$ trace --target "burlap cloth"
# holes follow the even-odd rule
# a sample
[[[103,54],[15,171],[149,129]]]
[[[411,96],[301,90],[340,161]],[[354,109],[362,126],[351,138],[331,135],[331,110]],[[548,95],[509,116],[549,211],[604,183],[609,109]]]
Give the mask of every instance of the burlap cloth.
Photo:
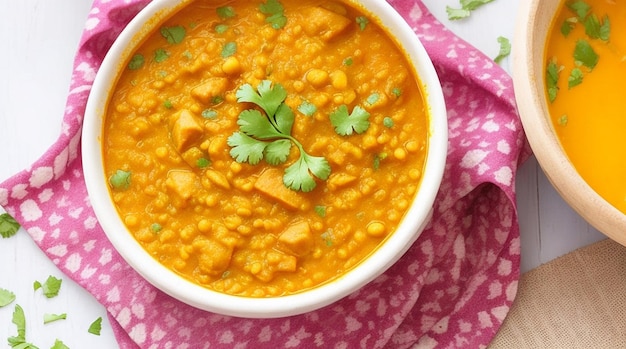
[[[626,348],[626,248],[611,240],[604,240],[575,251],[541,266],[522,275],[519,282],[518,294],[510,311],[501,328],[489,347],[490,349],[513,348],[517,349],[530,348]]]

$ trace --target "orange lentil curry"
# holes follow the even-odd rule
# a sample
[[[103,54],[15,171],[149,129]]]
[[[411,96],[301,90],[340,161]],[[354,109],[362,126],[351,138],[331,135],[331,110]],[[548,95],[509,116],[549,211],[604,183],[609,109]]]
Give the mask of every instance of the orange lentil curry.
[[[618,28],[626,19],[626,6],[622,1],[604,0],[567,0],[562,2],[557,16],[552,24],[546,48],[546,84],[549,108],[554,127],[565,152],[578,172],[597,193],[622,212],[626,213],[626,138],[623,133],[626,128],[626,100],[621,85],[626,79],[626,36]]]
[[[104,135],[104,161],[113,199],[123,221],[139,243],[161,264],[199,285],[224,293],[253,297],[269,297],[297,293],[341,276],[371,254],[399,224],[419,188],[426,155],[429,119],[415,72],[404,53],[372,17],[346,2],[313,0],[197,1],[190,3],[168,19],[134,51],[109,100]]]

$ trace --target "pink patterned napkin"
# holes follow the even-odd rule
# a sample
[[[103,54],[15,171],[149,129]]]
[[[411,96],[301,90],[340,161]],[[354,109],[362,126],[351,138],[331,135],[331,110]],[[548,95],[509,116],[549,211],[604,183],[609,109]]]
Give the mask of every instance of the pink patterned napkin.
[[[503,70],[474,48],[455,36],[433,17],[419,0],[390,0],[392,4],[415,30],[432,58],[440,76],[449,110],[450,151],[444,179],[438,196],[432,222],[402,259],[384,274],[357,292],[323,309],[295,317],[266,320],[239,319],[208,313],[188,306],[155,289],[124,262],[104,235],[89,204],[82,174],[79,142],[84,108],[94,76],[104,55],[114,39],[133,16],[150,1],[146,0],[95,0],[78,51],[61,134],[55,144],[31,167],[0,184],[0,204],[24,226],[37,244],[60,269],[94,295],[106,308],[121,348],[261,348],[265,347],[332,348],[405,348],[416,344],[420,347],[485,347],[495,334],[507,313],[516,293],[519,273],[520,244],[514,192],[514,179],[518,164],[528,155],[524,135],[516,113],[511,79]]]

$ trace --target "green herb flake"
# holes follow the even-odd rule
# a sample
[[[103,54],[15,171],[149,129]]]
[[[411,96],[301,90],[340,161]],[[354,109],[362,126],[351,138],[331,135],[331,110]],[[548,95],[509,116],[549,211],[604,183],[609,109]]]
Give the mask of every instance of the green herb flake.
[[[511,51],[511,46],[510,41],[506,38],[501,36],[497,38],[497,40],[500,45],[499,53],[498,54],[494,59],[495,62],[499,64],[502,60],[510,55]]]
[[[211,102],[213,105],[217,105],[223,102],[224,101],[224,97],[220,96],[214,96],[211,98]]]
[[[370,124],[369,119],[370,114],[365,110],[359,106],[356,106],[350,114],[346,105],[342,105],[330,114],[330,120],[335,129],[336,133],[343,136],[348,136],[354,133],[361,134],[367,130]]]
[[[369,23],[369,19],[367,17],[363,16],[359,16],[357,17],[356,18],[356,22],[359,27],[360,31],[364,31]]]
[[[394,87],[391,92],[396,98],[398,98],[402,96],[402,89],[398,87]]]
[[[98,317],[96,320],[91,323],[88,329],[88,332],[95,335],[100,335],[102,327],[102,317]]]
[[[382,159],[383,160],[387,157],[387,153],[382,153],[374,155],[373,166],[374,170],[378,170],[380,167]]]
[[[114,174],[109,177],[109,183],[113,189],[118,190],[124,190],[128,189],[131,183],[131,172],[129,171],[117,170]]]
[[[319,217],[324,218],[326,215],[326,206],[321,205],[317,205],[314,207],[314,211]]]
[[[232,18],[236,16],[236,13],[233,7],[229,6],[221,6],[216,9],[217,16],[221,18],[221,19],[225,19]]]
[[[196,162],[196,166],[199,168],[205,168],[211,165],[211,161],[209,159],[203,158],[199,158]]]
[[[457,20],[469,17],[471,14],[471,12],[484,5],[493,1],[494,0],[460,0],[461,8],[453,8],[449,6],[446,6],[446,10],[447,14],[449,20]]]
[[[0,235],[3,238],[9,238],[17,234],[20,227],[20,225],[12,216],[7,213],[2,213],[0,216]]]
[[[295,118],[294,112],[284,102],[287,96],[286,90],[279,84],[272,85],[271,81],[265,80],[259,84],[256,91],[250,84],[243,85],[236,91],[236,96],[239,103],[254,103],[264,111],[265,115],[256,109],[248,109],[241,112],[238,118],[239,131],[234,133],[228,138],[227,143],[231,148],[230,153],[231,157],[240,163],[245,162],[256,166],[263,158],[271,165],[283,164],[288,158],[292,144],[298,148],[300,156],[293,164],[286,168],[283,178],[283,184],[293,190],[307,192],[313,190],[316,185],[314,177],[325,180],[329,177],[331,169],[326,158],[313,156],[307,154],[300,142],[291,136],[291,131]]]
[[[201,112],[201,116],[206,119],[213,119],[217,118],[218,114],[216,110],[212,109],[206,109]]]
[[[333,233],[332,229],[329,229],[329,230],[321,234],[320,236],[323,240],[325,244],[327,247],[331,247],[333,244]]]
[[[214,29],[217,34],[222,34],[226,32],[228,30],[229,26],[225,24],[219,24],[215,26]]]
[[[575,23],[577,20],[572,21],[571,19],[566,19],[561,25],[560,30],[561,34],[565,37],[569,36],[569,35],[574,28],[575,27]]]
[[[553,103],[556,98],[559,90],[558,85],[558,81],[561,69],[558,67],[555,59],[551,59],[547,66],[546,73],[546,84],[548,95],[549,101]]]
[[[67,314],[66,313],[60,314],[46,314],[48,313],[44,314],[43,319],[44,324],[47,324],[56,321],[60,320],[64,320],[67,318]]]
[[[353,65],[354,62],[352,57],[348,57],[344,59],[342,63],[345,66],[349,66]]]
[[[259,9],[266,17],[266,22],[270,24],[273,28],[277,30],[282,28],[287,24],[287,19],[284,14],[284,7],[279,1],[275,0],[267,0],[266,2],[259,5]]]
[[[608,42],[610,37],[610,21],[606,15],[601,22],[595,14],[590,14],[584,21],[585,32],[590,38],[595,39],[599,39],[603,41]]]
[[[587,2],[580,0],[579,0],[571,2],[567,4],[567,6],[572,12],[576,14],[578,18],[582,21],[584,21],[587,16],[590,12],[591,8],[591,6],[586,3]]]
[[[64,344],[61,340],[57,339],[56,338],[54,345],[49,349],[70,349],[69,347]]]
[[[598,62],[599,58],[597,54],[593,49],[591,45],[585,40],[580,39],[576,43],[574,54],[574,58],[577,65],[583,65],[591,70],[595,67]]]
[[[388,128],[390,128],[394,126],[394,120],[390,117],[385,117],[383,120],[383,125]]]
[[[23,309],[20,305],[16,304],[14,310],[12,317],[12,323],[16,325],[17,332],[17,336],[12,336],[7,339],[8,343],[11,348],[30,349],[39,349],[31,343],[26,343],[26,322],[25,315]]]
[[[192,59],[193,57],[192,53],[189,51],[187,50],[183,52],[182,55],[184,57],[187,59]]]
[[[313,104],[307,101],[303,101],[297,108],[299,112],[306,116],[310,116],[314,115],[317,111],[317,107]]]
[[[155,223],[151,224],[150,228],[152,232],[157,233],[161,231],[163,227],[162,226],[162,225],[158,223]]]
[[[155,50],[154,55],[154,61],[158,63],[160,63],[168,59],[170,56],[169,52],[168,52],[164,49],[160,48],[160,49]]]
[[[573,68],[568,78],[568,88],[570,89],[582,83],[584,76],[583,72],[578,68]]]
[[[568,115],[564,114],[565,115],[560,116],[558,120],[558,124],[561,126],[566,126],[568,122]]]
[[[141,54],[135,54],[131,59],[127,66],[129,70],[137,70],[141,68],[144,64],[145,63],[145,59],[143,55]]]
[[[227,42],[222,49],[221,54],[222,58],[226,58],[231,56],[235,54],[237,50],[237,43],[235,42]]]
[[[34,290],[42,289],[43,294],[48,298],[53,298],[57,296],[60,290],[62,284],[62,280],[50,275],[43,284],[39,281],[35,281],[33,285]]]
[[[161,35],[166,39],[168,43],[173,44],[177,44],[181,43],[184,39],[186,35],[186,29],[182,26],[178,26],[166,27],[162,27],[160,30]]]
[[[0,308],[8,305],[12,303],[16,298],[15,294],[12,292],[8,290],[1,288],[0,289]]]
[[[376,104],[380,99],[380,94],[376,92],[375,92],[371,94],[370,94],[366,100],[366,101],[370,106]]]
[[[165,107],[167,109],[171,109],[173,108],[173,104],[170,99],[166,99],[163,103],[163,107]]]

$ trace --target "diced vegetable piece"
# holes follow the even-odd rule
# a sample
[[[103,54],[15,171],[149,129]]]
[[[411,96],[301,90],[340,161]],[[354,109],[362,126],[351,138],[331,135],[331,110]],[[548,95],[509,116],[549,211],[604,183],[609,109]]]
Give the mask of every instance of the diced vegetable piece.
[[[213,170],[206,170],[205,176],[214,184],[224,189],[230,189],[230,184],[227,178],[223,173]]]
[[[198,267],[203,272],[210,275],[220,275],[228,268],[232,255],[232,249],[217,241],[207,239],[194,243],[198,249],[199,253],[199,262]]]
[[[223,96],[227,90],[228,82],[228,78],[218,77],[213,77],[208,79],[201,84],[193,88],[191,91],[192,96],[196,98],[200,101],[207,104],[214,100],[215,97]]]
[[[197,146],[193,146],[183,152],[181,155],[184,161],[188,164],[193,168],[197,168],[198,161],[206,156],[204,152],[198,147]]]
[[[304,28],[307,34],[311,36],[319,36],[323,40],[328,42],[343,32],[351,23],[350,19],[322,7],[311,7],[304,10],[307,21],[305,24]]]
[[[357,177],[347,174],[348,173],[338,172],[340,173],[335,173],[330,176],[327,183],[329,189],[331,190],[335,190],[350,184],[356,181]]]
[[[287,227],[278,237],[278,247],[281,251],[292,254],[296,256],[303,256],[309,253],[312,249],[314,245],[314,242],[309,223],[305,221],[299,221]]]
[[[202,126],[190,111],[184,109],[171,116],[171,138],[177,150],[182,153],[189,148],[202,137],[204,131]]]
[[[190,198],[201,186],[196,174],[190,171],[170,171],[167,176],[166,184],[167,188],[172,191],[181,198],[186,200]]]
[[[290,208],[295,209],[301,209],[305,203],[305,201],[297,192],[290,189],[285,186],[282,179],[283,176],[280,170],[271,167],[263,172],[256,181],[254,186],[257,190],[271,198],[275,199]]]

